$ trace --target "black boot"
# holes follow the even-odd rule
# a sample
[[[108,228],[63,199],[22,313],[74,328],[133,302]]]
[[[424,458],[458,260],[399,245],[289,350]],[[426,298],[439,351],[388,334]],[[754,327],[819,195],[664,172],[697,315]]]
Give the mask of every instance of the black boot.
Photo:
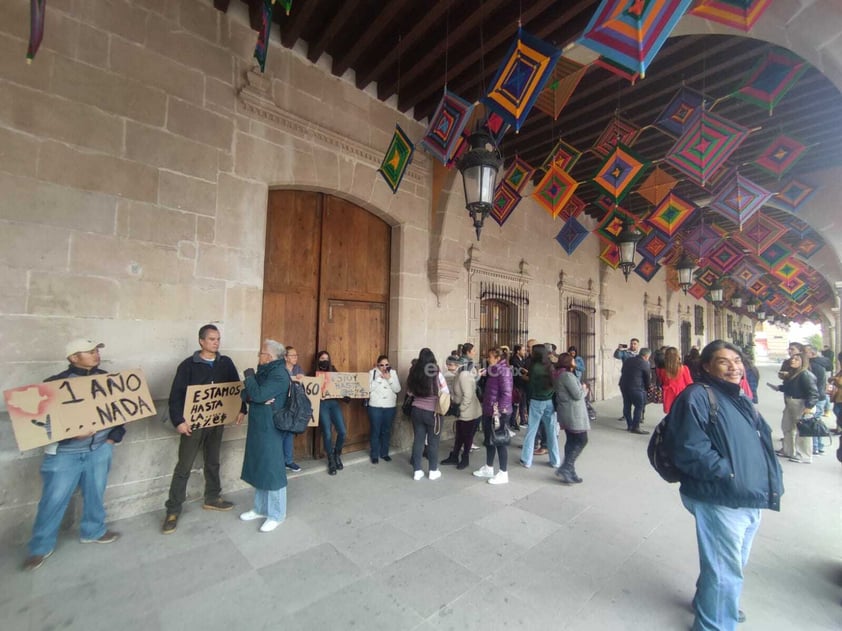
[[[583,450],[585,445],[577,442],[566,456],[564,466],[568,466],[569,476],[574,483],[580,483],[584,480],[578,476],[575,470],[575,462]]]
[[[448,457],[440,462],[440,464],[451,465],[459,464],[459,460],[456,449],[455,451],[451,451]]]
[[[336,461],[333,453],[328,453],[328,471],[329,475],[336,475],[337,471]]]
[[[341,459],[341,449],[335,449],[334,454],[335,466],[337,470],[343,470],[344,466]]]
[[[457,470],[463,470],[469,466],[469,456],[470,450],[466,448],[457,466]]]
[[[557,468],[556,475],[560,479],[563,484],[570,484],[575,483],[572,473],[572,467],[570,467],[568,462],[569,461],[565,460],[561,467]]]

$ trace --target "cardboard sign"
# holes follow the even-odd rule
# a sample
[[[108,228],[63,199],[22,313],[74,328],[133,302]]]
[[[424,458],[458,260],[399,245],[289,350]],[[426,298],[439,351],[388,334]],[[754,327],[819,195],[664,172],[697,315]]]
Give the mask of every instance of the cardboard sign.
[[[191,431],[204,428],[210,428],[236,421],[241,408],[242,402],[240,395],[243,389],[243,383],[238,381],[203,385],[192,385],[187,387],[183,416]]]
[[[310,402],[313,412],[307,427],[317,427],[319,422],[319,408],[322,397],[323,380],[322,376],[310,377],[301,376],[300,382],[303,386]]]
[[[368,398],[370,395],[369,385],[370,381],[369,372],[363,372],[351,373],[349,372],[325,372],[316,374],[324,377],[323,398],[341,398],[345,397],[354,398]]]
[[[45,445],[69,438],[85,435],[155,415],[156,409],[148,388],[144,373],[140,368],[114,373],[108,373],[39,383],[8,390],[3,392],[17,443],[21,451]]]

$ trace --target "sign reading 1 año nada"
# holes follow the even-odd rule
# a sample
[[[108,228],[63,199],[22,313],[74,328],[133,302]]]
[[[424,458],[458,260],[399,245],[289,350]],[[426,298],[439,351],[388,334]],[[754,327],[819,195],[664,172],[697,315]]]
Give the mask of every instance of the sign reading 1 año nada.
[[[143,372],[140,368],[113,373],[108,373],[44,382],[7,390],[3,392],[17,443],[21,451],[53,443],[65,439],[88,435],[98,431],[145,418],[157,413]]]

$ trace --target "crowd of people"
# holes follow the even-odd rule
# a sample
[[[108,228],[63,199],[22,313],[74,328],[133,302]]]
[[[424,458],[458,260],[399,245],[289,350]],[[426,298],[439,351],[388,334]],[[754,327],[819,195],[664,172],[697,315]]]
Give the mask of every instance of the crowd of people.
[[[820,440],[798,434],[798,422],[806,416],[836,413],[836,433],[842,433],[842,353],[839,371],[833,374],[831,362],[809,345],[789,344],[789,357],[779,369],[780,384],[768,384],[784,395],[782,449],[774,450],[769,426],[756,410],[758,372],[740,348],[719,339],[681,359],[676,347],[662,347],[653,353],[634,338],[613,353],[622,363],[620,377],[624,420],[630,433],[641,434],[646,401],[659,400],[668,419],[663,436],[680,477],[681,502],[695,518],[701,569],[694,599],[695,629],[733,629],[746,615],[738,608],[744,569],[763,509],[779,510],[783,486],[778,456],[800,463],[824,452]],[[558,354],[556,345],[529,340],[525,346],[487,348],[480,360],[472,343],[462,344],[447,357],[442,371],[432,350],[423,347],[408,372],[403,409],[412,423],[413,441],[410,460],[413,480],[442,478],[440,464],[466,470],[480,430],[486,461],[471,473],[493,485],[508,484],[510,438],[525,428],[519,459],[522,467],[531,468],[536,456],[548,455],[548,463],[565,486],[583,482],[574,465],[587,444],[591,420],[584,363],[574,347]],[[269,533],[286,519],[287,471],[301,471],[294,459],[292,434],[276,430],[273,417],[286,403],[292,382],[303,378],[296,349],[267,338],[259,351],[256,369],[245,369],[237,425],[249,414],[241,478],[255,489],[252,508],[239,515],[242,521],[262,520],[259,531]],[[24,569],[35,570],[53,553],[63,515],[76,488],[81,488],[83,503],[80,542],[110,544],[121,536],[106,527],[103,499],[114,444],[121,441],[126,430],[120,425],[48,445],[41,468],[43,487]],[[169,417],[180,439],[161,533],[174,534],[185,502],[187,484],[197,454],[203,452],[205,510],[230,511],[235,505],[223,498],[219,470],[223,426],[193,430],[182,415],[188,386],[240,381],[233,360],[219,353],[220,332],[210,323],[199,330],[199,349],[178,365],[169,396]],[[386,354],[378,357],[369,374],[370,463],[390,462],[389,448],[402,385]],[[331,476],[343,469],[341,455],[347,428],[338,399],[321,399],[318,422]],[[99,367],[101,343],[79,338],[65,347],[69,368],[47,380],[75,378],[104,373]],[[444,424],[453,418],[454,442],[447,459],[438,460]],[[316,372],[336,371],[328,351],[316,353]],[[561,431],[565,437],[563,452],[558,446]]]

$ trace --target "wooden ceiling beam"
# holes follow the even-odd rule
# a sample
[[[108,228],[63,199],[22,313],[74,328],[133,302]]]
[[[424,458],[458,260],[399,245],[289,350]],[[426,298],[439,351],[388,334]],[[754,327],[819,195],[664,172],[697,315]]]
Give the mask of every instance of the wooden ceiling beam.
[[[321,4],[316,0],[305,0],[294,5],[290,16],[284,19],[281,23],[281,41],[283,45],[288,48],[292,48],[299,39],[306,25],[312,20],[317,8]]]
[[[504,16],[493,18],[502,26],[495,31],[491,31],[487,37],[483,36],[482,46],[477,46],[477,38],[463,37],[460,54],[453,55],[455,62],[447,71],[448,76],[454,77],[470,69],[475,73],[477,62],[483,67],[483,49],[496,51],[488,57],[497,62],[488,66],[477,78],[477,82],[484,82],[485,77],[496,70],[496,65],[504,56],[517,32],[519,22],[527,24],[543,13],[551,6],[558,3],[554,0],[538,0],[520,14],[519,5],[511,4]],[[414,106],[425,97],[440,91],[440,86],[431,81],[419,81],[415,84],[419,89],[406,92],[400,96],[400,109],[405,111]],[[480,28],[484,27],[480,21]],[[499,48],[502,52],[494,50]]]
[[[224,13],[227,13],[230,4],[230,0],[213,0],[213,4],[216,9]]]
[[[346,26],[348,20],[355,12],[359,10],[358,3],[346,0],[341,6],[337,12],[333,13],[326,25],[322,30],[320,35],[315,41],[308,44],[307,58],[314,63],[320,58],[341,28]]]
[[[409,67],[405,73],[391,81],[378,84],[378,98],[384,100],[395,94],[398,82],[402,85],[412,85],[423,72],[436,63],[440,63],[451,42],[459,42],[466,38],[474,31],[478,31],[485,16],[493,12],[499,6],[505,4],[510,0],[487,0],[479,4],[479,7],[459,22],[447,37],[441,39],[416,62]],[[439,86],[444,83],[440,81]]]
[[[381,55],[377,63],[367,69],[360,69],[357,73],[356,85],[360,89],[364,89],[373,81],[378,81],[387,68],[397,65],[404,52],[421,40],[447,11],[451,3],[447,2],[437,2],[428,10],[424,13],[420,20],[414,23],[408,33],[402,34],[398,43],[390,55]]]
[[[398,13],[404,9],[403,3],[393,0],[384,4],[368,27],[363,32],[360,36],[356,38],[351,47],[342,55],[335,55],[332,67],[333,75],[342,76],[349,68],[354,66],[362,53],[370,48],[381,35],[383,31],[392,25]]]

